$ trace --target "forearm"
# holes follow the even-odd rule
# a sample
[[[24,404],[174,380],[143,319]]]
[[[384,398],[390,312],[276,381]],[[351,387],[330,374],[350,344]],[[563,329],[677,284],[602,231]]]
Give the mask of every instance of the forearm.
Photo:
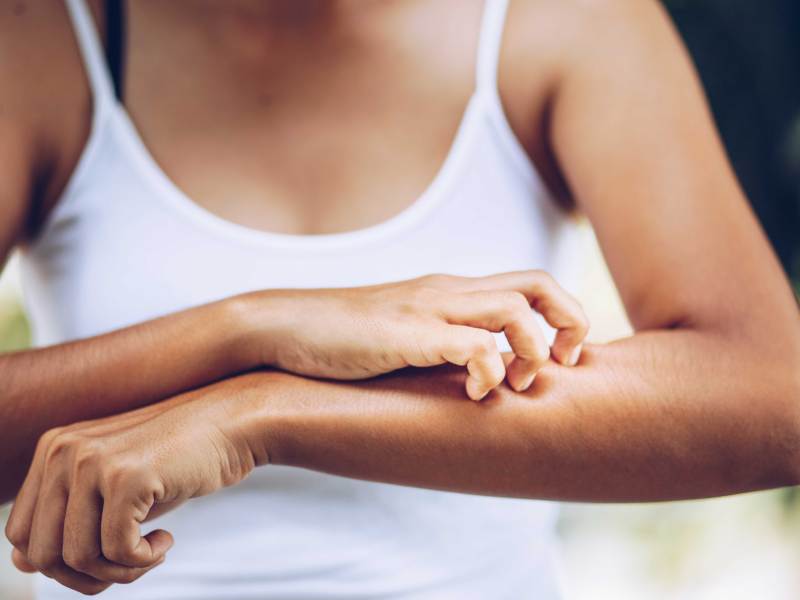
[[[127,411],[255,366],[245,343],[247,335],[240,307],[233,301],[224,301],[196,308],[100,336],[50,347],[0,356],[0,502],[7,500],[15,493],[27,469],[36,441],[44,431],[58,426]]]
[[[8,382],[2,390],[0,445],[0,502],[17,488],[29,463],[34,444],[44,431],[63,425],[119,413],[192,389],[241,371],[267,365],[302,375],[343,379],[362,379],[410,366],[427,367],[449,362],[465,366],[470,375],[465,391],[476,400],[507,378],[518,389],[525,389],[535,373],[551,354],[566,365],[576,361],[587,327],[580,305],[543,272],[528,271],[475,278],[439,276],[359,288],[304,290],[270,290],[248,293],[96,338],[50,348],[0,357],[0,381]],[[505,330],[518,359],[506,371],[490,331]],[[542,335],[529,305],[541,304],[543,317],[558,330],[551,349]]]
[[[460,372],[448,369],[401,372],[370,381],[348,384],[306,380],[281,373],[259,373],[228,383],[238,389],[231,402],[232,422],[245,434],[257,460],[313,469],[356,478],[473,493],[580,501],[643,501],[705,497],[798,483],[798,376],[769,361],[748,365],[725,341],[685,330],[642,334],[607,346],[588,347],[579,367],[570,369],[553,364],[541,371],[529,392],[518,394],[504,387],[479,404],[463,401]]]

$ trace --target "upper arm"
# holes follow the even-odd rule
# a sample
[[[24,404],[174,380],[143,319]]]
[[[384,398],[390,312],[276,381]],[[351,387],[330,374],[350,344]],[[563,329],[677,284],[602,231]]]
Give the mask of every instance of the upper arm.
[[[634,326],[640,329],[689,325],[700,328],[736,327],[740,330],[795,331],[798,316],[785,277],[738,184],[713,123],[703,92],[690,60],[666,13],[655,0],[571,0],[563,4],[571,19],[566,38],[570,40],[555,93],[551,135],[555,153],[578,205],[589,217]]]
[[[57,201],[73,170],[88,136],[91,118],[91,99],[74,36],[64,4],[60,2],[20,2],[16,0],[0,0],[0,264],[14,245],[35,235],[38,228]]]
[[[36,142],[34,132],[34,118],[28,102],[34,78],[42,76],[37,70],[31,69],[27,58],[28,48],[19,26],[26,18],[19,13],[18,2],[0,1],[0,269],[11,249],[23,236],[26,221],[33,192],[36,157]]]

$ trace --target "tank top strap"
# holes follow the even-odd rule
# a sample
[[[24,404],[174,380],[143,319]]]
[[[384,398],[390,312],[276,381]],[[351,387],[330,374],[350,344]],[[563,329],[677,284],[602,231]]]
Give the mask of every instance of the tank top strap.
[[[497,80],[498,66],[509,0],[486,0],[482,20],[478,50],[476,80],[478,89],[497,90]]]
[[[101,108],[113,105],[114,97],[114,89],[106,61],[105,55],[98,31],[93,18],[85,0],[67,0],[66,3],[75,33],[94,99],[96,114]]]

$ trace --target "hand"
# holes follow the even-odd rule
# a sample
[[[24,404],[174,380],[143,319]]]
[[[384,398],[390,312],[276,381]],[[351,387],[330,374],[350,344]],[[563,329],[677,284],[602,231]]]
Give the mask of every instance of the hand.
[[[97,594],[114,583],[130,583],[161,563],[172,544],[172,536],[164,530],[155,530],[141,537],[140,523],[175,507],[187,499],[207,494],[242,480],[254,467],[252,455],[245,445],[236,445],[231,434],[214,423],[226,423],[224,403],[214,396],[212,386],[203,390],[203,397],[197,401],[198,391],[132,412],[51,430],[41,437],[26,479],[18,495],[6,528],[6,535],[14,546],[13,561],[22,571],[38,571],[83,594]]]
[[[530,386],[538,370],[552,357],[561,364],[571,366],[577,363],[589,323],[578,302],[568,294],[546,272],[526,271],[477,278],[435,275],[408,281],[367,287],[343,289],[271,291],[247,295],[255,300],[253,315],[264,305],[264,293],[273,309],[262,322],[269,321],[269,333],[258,332],[259,341],[272,340],[260,361],[264,364],[301,375],[337,379],[363,379],[407,367],[430,367],[448,363],[467,367],[466,391],[471,399],[480,400],[506,378],[513,389],[524,392]],[[506,369],[491,332],[504,331],[515,356]],[[536,322],[531,307],[539,312],[551,326],[558,330],[551,350]]]

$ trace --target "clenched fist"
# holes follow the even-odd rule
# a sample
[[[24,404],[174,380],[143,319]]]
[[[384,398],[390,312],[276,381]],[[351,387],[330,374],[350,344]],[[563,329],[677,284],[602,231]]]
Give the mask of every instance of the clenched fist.
[[[29,473],[17,497],[5,533],[14,546],[13,561],[20,570],[32,572],[38,571],[83,594],[97,594],[114,583],[130,583],[161,563],[173,542],[170,533],[157,529],[142,537],[139,526],[146,520],[168,511],[185,501],[239,482],[256,466],[250,449],[223,430],[228,417],[221,398],[214,396],[214,385],[201,392],[189,393],[133,412],[50,430],[40,438]]]

